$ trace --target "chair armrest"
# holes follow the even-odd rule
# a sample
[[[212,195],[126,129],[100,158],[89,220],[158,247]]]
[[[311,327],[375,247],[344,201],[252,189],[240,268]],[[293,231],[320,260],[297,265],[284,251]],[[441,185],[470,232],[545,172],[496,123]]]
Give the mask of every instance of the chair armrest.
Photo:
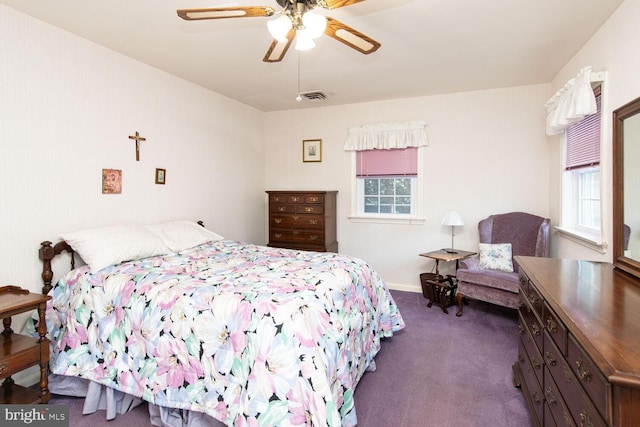
[[[479,258],[477,255],[472,257],[464,259],[459,261],[459,269],[478,270],[480,269],[479,264]]]

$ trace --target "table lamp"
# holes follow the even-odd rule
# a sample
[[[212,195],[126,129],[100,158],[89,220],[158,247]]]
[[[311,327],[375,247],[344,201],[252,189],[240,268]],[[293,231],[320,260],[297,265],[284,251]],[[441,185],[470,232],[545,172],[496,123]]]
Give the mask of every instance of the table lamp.
[[[456,211],[450,211],[445,214],[442,220],[442,225],[451,226],[451,248],[445,250],[449,253],[458,253],[454,248],[454,226],[461,226],[465,224],[460,214]]]

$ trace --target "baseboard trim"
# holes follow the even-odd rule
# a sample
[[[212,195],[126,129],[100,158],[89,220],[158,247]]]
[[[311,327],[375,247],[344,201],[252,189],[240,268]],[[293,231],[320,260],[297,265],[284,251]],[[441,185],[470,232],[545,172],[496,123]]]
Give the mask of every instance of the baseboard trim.
[[[395,290],[410,292],[422,293],[422,289],[420,285],[401,284],[399,283],[387,283],[387,287],[390,289]]]

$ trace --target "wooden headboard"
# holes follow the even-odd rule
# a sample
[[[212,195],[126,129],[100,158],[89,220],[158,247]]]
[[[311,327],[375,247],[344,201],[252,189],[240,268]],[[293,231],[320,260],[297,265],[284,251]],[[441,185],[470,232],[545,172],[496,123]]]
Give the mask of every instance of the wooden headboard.
[[[51,262],[55,256],[59,255],[66,250],[71,256],[70,264],[72,271],[75,267],[75,252],[69,244],[64,241],[61,241],[52,246],[52,241],[44,241],[40,244],[39,257],[43,263],[43,267],[41,276],[43,281],[42,293],[46,295],[51,290],[52,286],[53,272],[51,266]],[[203,220],[198,220],[197,224],[203,227],[205,227]]]
[[[43,281],[42,293],[46,295],[51,290],[52,286],[53,272],[51,266],[51,262],[54,257],[65,251],[69,252],[71,256],[71,269],[75,269],[75,253],[71,247],[64,240],[52,246],[52,241],[43,241],[40,246],[39,253],[39,257],[43,263],[43,267],[41,276]]]

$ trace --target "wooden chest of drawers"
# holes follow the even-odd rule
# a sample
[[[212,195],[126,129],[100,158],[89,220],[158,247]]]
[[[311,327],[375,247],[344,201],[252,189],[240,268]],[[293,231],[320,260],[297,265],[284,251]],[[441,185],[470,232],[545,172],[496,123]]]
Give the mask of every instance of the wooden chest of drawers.
[[[640,426],[640,284],[637,279],[613,268],[612,264],[572,260],[526,257],[516,257],[520,270],[519,348],[518,359],[514,365],[514,383],[522,387],[535,426]]]
[[[268,196],[269,234],[268,246],[304,250],[338,252],[338,243],[336,239],[336,199],[337,191],[267,191]]]

